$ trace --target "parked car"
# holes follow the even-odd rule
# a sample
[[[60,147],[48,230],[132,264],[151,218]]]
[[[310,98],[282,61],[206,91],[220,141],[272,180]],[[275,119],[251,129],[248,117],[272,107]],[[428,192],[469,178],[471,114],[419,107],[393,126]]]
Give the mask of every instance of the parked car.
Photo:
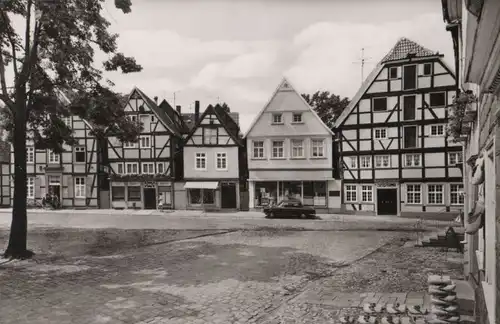
[[[301,201],[295,200],[282,200],[279,204],[271,206],[265,207],[263,211],[267,218],[284,218],[288,217],[299,218],[316,218],[316,213],[314,209],[310,207],[302,205]]]

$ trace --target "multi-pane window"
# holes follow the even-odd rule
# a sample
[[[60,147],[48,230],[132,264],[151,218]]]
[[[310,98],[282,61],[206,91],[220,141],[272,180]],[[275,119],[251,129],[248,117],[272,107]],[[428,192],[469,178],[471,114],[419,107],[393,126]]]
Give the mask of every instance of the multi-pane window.
[[[217,129],[209,127],[205,127],[203,128],[204,136],[204,144],[217,144]]]
[[[85,192],[85,177],[76,177],[75,180],[75,197],[78,198],[84,198],[86,197]]]
[[[282,124],[283,122],[282,118],[282,114],[280,113],[276,113],[272,115],[272,123],[275,124]]]
[[[371,156],[361,156],[360,159],[360,167],[363,168],[371,168]]]
[[[361,192],[362,203],[363,202],[373,202],[373,187],[370,185],[362,185]]]
[[[315,158],[325,157],[324,146],[324,140],[314,139],[311,142],[312,157]]]
[[[137,122],[137,116],[135,115],[131,115],[130,118],[133,122]]]
[[[148,163],[142,163],[142,173],[145,174],[154,174],[155,172],[154,167],[154,163],[150,162],[146,162]]]
[[[302,121],[302,113],[293,113],[293,123],[301,123]]]
[[[33,177],[28,177],[27,180],[27,198],[32,199],[34,199],[35,195],[35,178]]]
[[[47,162],[52,163],[59,163],[60,161],[60,155],[56,153],[51,150],[49,152],[49,161]]]
[[[350,167],[354,169],[357,168],[357,158],[355,157],[350,157]]]
[[[431,125],[430,131],[430,135],[435,136],[443,136],[444,134],[444,125]]]
[[[78,163],[85,162],[86,162],[86,152],[85,147],[81,146],[74,148],[75,153],[75,162],[80,162]]]
[[[219,170],[227,170],[227,154],[226,152],[216,153],[216,169]]]
[[[252,142],[253,148],[253,158],[259,159],[265,157],[264,150],[264,141],[254,141]]]
[[[134,162],[129,162],[131,163],[126,163],[126,173],[129,174],[138,174],[138,163]]]
[[[421,185],[419,184],[407,184],[406,187],[406,203],[409,204],[421,204],[422,195],[421,192]]]
[[[163,162],[159,162],[158,164],[157,162],[157,173],[159,174],[163,174],[165,172],[164,168],[164,164]]]
[[[419,154],[406,154],[405,157],[405,166],[408,167],[420,167],[421,165],[421,159]]]
[[[441,184],[429,184],[427,188],[428,198],[428,204],[443,204],[443,199],[444,195],[443,194],[444,190],[444,186]]]
[[[375,167],[380,168],[386,168],[390,167],[390,156],[388,155],[377,155],[379,156],[375,156]]]
[[[65,116],[67,117],[62,117],[62,120],[66,126],[71,127],[71,117],[69,116]]]
[[[387,109],[387,98],[385,97],[381,98],[374,98],[373,101],[373,111],[386,111]]]
[[[303,141],[301,140],[291,140],[291,149],[292,157],[295,158],[300,158],[304,157],[304,152]]]
[[[34,147],[27,147],[27,163],[34,163],[35,157],[35,151]]]
[[[463,191],[464,187],[463,184],[450,184],[450,203],[453,205],[463,205],[464,203],[464,198]]]
[[[462,152],[450,152],[448,161],[449,165],[453,166],[454,165],[459,164],[463,162],[463,159]]]
[[[151,146],[151,137],[149,136],[141,136],[140,139],[140,147],[143,148],[150,148]]]
[[[445,92],[438,92],[436,93],[431,93],[430,96],[430,107],[441,107],[445,106],[446,101],[446,97]]]
[[[119,163],[118,165],[117,163],[117,174],[123,174],[124,172],[124,167],[123,163]]]
[[[375,139],[386,139],[387,137],[387,129],[385,128],[379,128],[374,130]]]
[[[195,158],[195,169],[198,170],[206,170],[206,153],[202,152],[198,153],[196,153]]]
[[[284,141],[272,141],[272,157],[275,158],[284,158]]]
[[[346,185],[345,188],[345,201],[348,202],[356,202],[357,200],[357,189],[356,185]]]
[[[137,143],[129,142],[123,142],[123,147],[126,148],[135,148],[137,147]]]

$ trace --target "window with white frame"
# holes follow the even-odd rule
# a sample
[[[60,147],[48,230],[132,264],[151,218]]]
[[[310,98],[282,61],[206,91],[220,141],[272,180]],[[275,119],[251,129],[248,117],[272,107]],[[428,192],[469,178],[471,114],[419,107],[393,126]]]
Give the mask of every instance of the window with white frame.
[[[30,146],[29,146],[25,149],[27,149],[27,163],[34,163],[35,157],[35,151],[34,147]]]
[[[227,170],[228,167],[227,162],[227,153],[225,152],[219,152],[221,153],[216,153],[216,169],[219,170]]]
[[[357,168],[357,157],[352,157],[348,158],[350,159],[350,168],[355,169]]]
[[[49,161],[47,162],[52,163],[59,163],[60,161],[60,155],[56,153],[51,150],[49,150]]]
[[[421,165],[421,159],[420,154],[406,154],[405,157],[405,166],[408,167],[420,167]]]
[[[124,165],[123,163],[119,163],[118,165],[117,163],[117,174],[124,174]]]
[[[371,156],[360,156],[360,168],[371,168]]]
[[[84,198],[86,197],[85,182],[85,177],[75,177],[75,188],[74,186],[75,194],[75,198]]]
[[[304,153],[303,140],[291,140],[291,152],[292,158],[302,158],[304,157]]]
[[[144,162],[146,163],[142,163],[142,173],[145,174],[154,174],[155,172],[155,167],[154,169],[155,164],[152,162]]]
[[[375,139],[386,139],[387,137],[387,129],[385,128],[376,128],[378,129],[374,129],[374,133]]]
[[[281,141],[272,141],[272,158],[284,158],[284,141],[280,140]]]
[[[386,168],[390,167],[390,156],[388,155],[379,155],[375,156],[375,167],[380,168]]]
[[[28,177],[27,180],[27,198],[32,199],[34,199],[35,195],[35,178],[33,177]]]
[[[430,135],[433,136],[443,136],[444,134],[444,125],[440,124],[441,125],[431,125],[430,131]]]
[[[312,157],[315,158],[321,158],[325,157],[325,153],[324,140],[322,139],[313,139],[311,142]]]
[[[159,174],[163,174],[165,172],[164,167],[164,163],[162,162],[158,162],[157,165],[157,173]]]
[[[346,185],[345,188],[345,201],[348,202],[356,202],[357,200],[357,189],[356,185]]]
[[[135,148],[137,147],[137,143],[129,142],[123,142],[123,147],[126,148]]]
[[[127,163],[126,164],[126,173],[129,174],[138,174],[138,163],[136,162],[129,162]]]
[[[275,124],[281,124],[283,123],[282,114],[280,113],[276,113],[272,114],[272,123]]]
[[[202,152],[199,152],[195,154],[195,169],[198,170],[206,170],[207,165],[206,164],[206,153]]]
[[[361,188],[361,194],[362,202],[373,202],[373,186],[369,185],[362,185]]]
[[[444,202],[444,186],[441,184],[428,184],[427,187],[427,192],[428,204],[443,204]]]
[[[141,136],[140,139],[140,147],[143,148],[151,148],[151,137],[149,136]]]
[[[137,116],[135,115],[130,115],[130,119],[134,122],[137,122]]]
[[[464,188],[463,184],[450,184],[450,201],[451,205],[463,205],[464,203],[464,196],[463,194]]]
[[[406,187],[406,203],[409,204],[421,204],[422,202],[422,198],[421,185],[419,184],[407,184]]]
[[[449,155],[448,163],[451,167],[452,166],[459,164],[463,162],[463,159],[462,152],[450,152]]]
[[[261,159],[265,158],[264,149],[264,141],[253,141],[252,144],[252,155],[254,159]]]
[[[74,156],[75,162],[79,163],[83,163],[86,162],[86,151],[84,146],[76,146],[78,147],[74,147]]]
[[[293,123],[302,123],[302,113],[293,113]]]
[[[67,117],[62,117],[62,120],[66,126],[71,127],[71,116],[65,116]]]

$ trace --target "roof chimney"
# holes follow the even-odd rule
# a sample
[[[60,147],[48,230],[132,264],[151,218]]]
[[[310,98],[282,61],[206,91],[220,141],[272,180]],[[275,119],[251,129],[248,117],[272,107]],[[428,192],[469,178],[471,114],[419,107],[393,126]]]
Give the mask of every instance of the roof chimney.
[[[181,106],[179,105],[177,105],[176,108],[177,113],[180,115],[181,115]]]
[[[194,122],[196,123],[198,122],[199,116],[200,103],[199,101],[195,101],[195,105]]]
[[[155,96],[154,99],[155,104],[158,104],[158,96]]]

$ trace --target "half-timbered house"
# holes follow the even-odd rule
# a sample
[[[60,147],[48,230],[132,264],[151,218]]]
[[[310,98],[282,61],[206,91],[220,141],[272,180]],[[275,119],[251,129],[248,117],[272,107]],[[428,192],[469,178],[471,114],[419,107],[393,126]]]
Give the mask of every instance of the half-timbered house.
[[[455,76],[443,59],[443,55],[432,51],[406,38],[401,38],[392,49],[381,61],[366,79],[350,104],[336,121],[335,128],[341,151],[341,161],[343,168],[343,205],[347,211],[364,211],[377,214],[402,215],[413,213],[445,213],[462,208],[463,201],[461,172],[459,168],[462,158],[462,147],[458,144],[449,142],[446,130],[448,113],[447,108],[456,93]]]
[[[335,174],[336,170],[333,146],[333,133],[287,80],[283,79],[268,102],[254,120],[246,134],[249,178],[249,208],[254,209],[259,209],[273,202],[278,202],[286,198],[292,198],[299,199],[305,205],[312,206],[321,210],[334,210],[340,208],[340,181],[336,180]]]
[[[134,88],[130,94],[126,103],[125,112],[131,119],[140,121],[143,125],[143,130],[137,142],[133,143],[123,143],[117,138],[112,136],[108,137],[108,155],[107,159],[109,163],[111,187],[111,207],[119,209],[123,208],[156,209],[160,200],[165,208],[174,208],[174,201],[173,184],[175,180],[174,156],[181,140],[181,135],[175,123],[171,118],[170,105],[165,105],[161,108],[138,88]]]
[[[240,209],[240,182],[245,169],[244,148],[244,141],[239,135],[239,126],[229,114],[219,105],[214,106],[209,105],[200,117],[199,114],[199,105],[196,101],[194,119],[195,117],[195,125],[185,140],[183,148],[184,178],[183,192],[177,192],[178,201],[177,208],[181,208],[181,199],[185,200],[185,207],[191,209]]]
[[[97,142],[95,137],[91,134],[92,128],[88,123],[77,116],[71,116],[61,118],[73,131],[73,135],[78,144],[73,146],[63,145],[64,150],[60,155],[49,150],[36,148],[31,140],[27,140],[27,197],[29,206],[41,206],[42,199],[48,194],[57,196],[63,208],[98,208],[99,189],[98,184],[98,172]],[[11,145],[10,175],[15,176],[14,156]],[[11,206],[13,197],[14,181],[11,181]]]

